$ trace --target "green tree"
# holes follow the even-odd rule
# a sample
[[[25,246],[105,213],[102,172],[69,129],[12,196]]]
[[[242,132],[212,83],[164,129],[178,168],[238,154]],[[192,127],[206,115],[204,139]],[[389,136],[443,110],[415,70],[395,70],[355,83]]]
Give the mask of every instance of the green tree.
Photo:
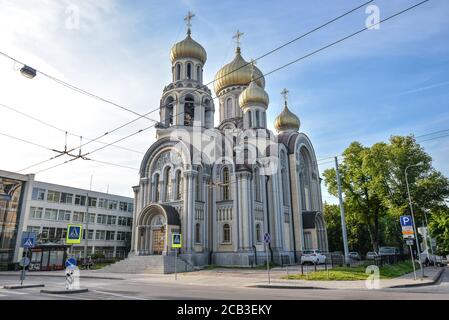
[[[441,207],[432,212],[429,223],[429,230],[432,237],[436,239],[437,245],[437,253],[440,255],[445,255],[449,254],[449,207]]]

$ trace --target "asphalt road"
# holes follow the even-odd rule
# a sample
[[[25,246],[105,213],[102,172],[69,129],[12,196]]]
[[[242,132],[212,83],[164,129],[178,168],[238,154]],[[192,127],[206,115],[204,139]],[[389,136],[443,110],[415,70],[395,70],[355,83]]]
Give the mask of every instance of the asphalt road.
[[[162,300],[183,300],[187,299],[198,300],[224,299],[225,300],[243,299],[256,300],[288,300],[293,299],[316,300],[324,299],[329,300],[349,299],[362,300],[378,299],[391,300],[403,300],[407,299],[432,300],[449,299],[449,270],[446,270],[436,285],[410,288],[375,290],[351,290],[347,289],[333,290],[303,289],[274,289],[239,287],[200,285],[153,282],[149,279],[144,281],[134,280],[111,280],[82,278],[81,287],[90,289],[88,293],[55,295],[40,293],[41,288],[34,288],[14,290],[0,289],[0,300]],[[31,276],[27,278],[26,283],[46,283],[46,289],[64,289],[64,277],[45,277]],[[10,276],[0,276],[0,285],[17,284],[18,280]]]

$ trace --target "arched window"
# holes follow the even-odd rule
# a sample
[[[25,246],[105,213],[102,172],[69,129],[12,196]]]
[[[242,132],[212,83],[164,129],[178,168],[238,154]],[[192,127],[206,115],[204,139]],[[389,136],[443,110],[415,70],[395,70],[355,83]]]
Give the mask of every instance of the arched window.
[[[181,79],[181,65],[178,63],[176,66],[176,75],[175,80],[177,81]]]
[[[169,96],[171,97],[167,98],[165,105],[165,125],[168,126],[172,126],[173,124],[173,101],[174,101],[173,97]]]
[[[300,176],[301,194],[302,210],[312,210],[311,191],[311,169],[309,157],[307,152],[303,147],[300,152]]]
[[[223,183],[223,200],[229,200],[230,198],[230,194],[229,175],[229,170],[226,166],[223,170]]]
[[[201,237],[200,228],[200,223],[196,223],[195,228],[195,243],[201,243],[201,239],[200,235]]]
[[[288,187],[287,182],[288,184],[288,178],[286,174],[286,170],[283,168],[281,171],[282,186],[283,188],[282,192],[283,194],[283,204],[284,206],[288,206]]]
[[[252,126],[252,124],[251,111],[248,111],[247,113],[248,121],[248,125],[250,129]]]
[[[179,169],[176,173],[176,200],[180,200],[181,199],[182,189],[182,183],[181,172]]]
[[[260,224],[256,224],[256,240],[257,242],[261,242],[262,241],[262,237],[261,226]]]
[[[255,197],[256,201],[261,201],[261,195],[260,173],[258,168],[256,168],[254,173],[255,189]]]
[[[193,125],[195,113],[194,107],[195,108],[194,98],[193,98],[189,96],[185,98],[184,113],[184,125],[187,126],[193,126]]]
[[[256,112],[256,127],[259,128],[260,126],[260,112],[258,109]]]
[[[186,72],[187,79],[191,79],[192,77],[192,67],[191,63],[187,63],[187,74]]]
[[[201,169],[202,168],[198,169],[198,173],[196,177],[196,190],[195,188],[196,195],[196,199],[197,201],[201,201],[202,199],[202,190],[201,185],[202,173]]]
[[[201,82],[201,67],[199,64],[197,67],[197,81],[200,82]]]
[[[159,179],[160,181],[159,176],[159,174],[156,174],[155,177],[154,181],[155,193],[155,202],[159,202],[160,198]]]
[[[171,200],[172,190],[172,184],[171,173],[171,169],[169,166],[166,170],[164,179],[165,179],[166,188],[165,191],[165,200],[166,202]]]
[[[223,227],[223,242],[226,243],[230,243],[231,241],[231,232],[230,225],[228,224],[224,224]]]
[[[228,98],[226,101],[226,105],[225,118],[227,119],[232,117],[232,98]]]

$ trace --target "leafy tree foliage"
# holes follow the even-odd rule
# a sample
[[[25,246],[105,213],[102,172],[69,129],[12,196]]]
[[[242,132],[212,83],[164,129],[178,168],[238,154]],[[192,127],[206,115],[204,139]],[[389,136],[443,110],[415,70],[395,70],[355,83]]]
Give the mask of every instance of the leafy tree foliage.
[[[380,245],[389,245],[401,247],[402,239],[399,222],[399,216],[410,213],[405,173],[407,167],[407,175],[417,226],[421,225],[424,210],[434,211],[438,208],[447,208],[445,201],[449,196],[449,180],[431,166],[431,158],[416,141],[413,136],[392,136],[388,143],[381,142],[367,148],[358,142],[352,142],[343,154],[344,159],[339,167],[347,221],[348,241],[353,248],[378,250]],[[337,196],[338,190],[335,169],[328,169],[323,172],[326,185],[330,194]],[[370,245],[366,244],[362,237],[368,233]],[[329,235],[330,242],[334,239]],[[419,166],[411,166],[419,163]]]

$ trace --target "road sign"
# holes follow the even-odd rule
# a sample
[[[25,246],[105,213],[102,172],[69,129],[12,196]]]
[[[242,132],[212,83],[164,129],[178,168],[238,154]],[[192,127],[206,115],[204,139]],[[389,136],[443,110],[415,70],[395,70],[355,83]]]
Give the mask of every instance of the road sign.
[[[30,259],[28,257],[24,257],[20,260],[19,265],[22,267],[27,267],[30,263]]]
[[[75,258],[71,257],[66,260],[65,265],[67,269],[72,270],[76,268],[77,262]]]
[[[412,219],[413,218],[409,215],[405,215],[407,216],[401,216],[400,218],[400,222],[402,230],[402,234],[404,239],[414,239],[415,237]]]
[[[265,233],[264,236],[264,242],[267,244],[271,243],[271,237],[269,233]]]
[[[173,233],[172,236],[172,248],[181,248],[182,246],[182,241],[181,234],[177,233]]]
[[[66,243],[69,244],[79,244],[81,243],[82,233],[82,225],[70,225],[69,223],[67,230],[67,234]]]
[[[22,236],[22,247],[26,249],[31,248],[32,248],[35,246],[36,238],[36,234],[34,233],[24,233]]]
[[[412,218],[410,215],[405,215],[407,216],[401,216],[400,219],[401,227],[413,227]]]
[[[407,238],[406,243],[408,246],[412,246],[414,243],[414,241],[409,239],[408,240]]]

